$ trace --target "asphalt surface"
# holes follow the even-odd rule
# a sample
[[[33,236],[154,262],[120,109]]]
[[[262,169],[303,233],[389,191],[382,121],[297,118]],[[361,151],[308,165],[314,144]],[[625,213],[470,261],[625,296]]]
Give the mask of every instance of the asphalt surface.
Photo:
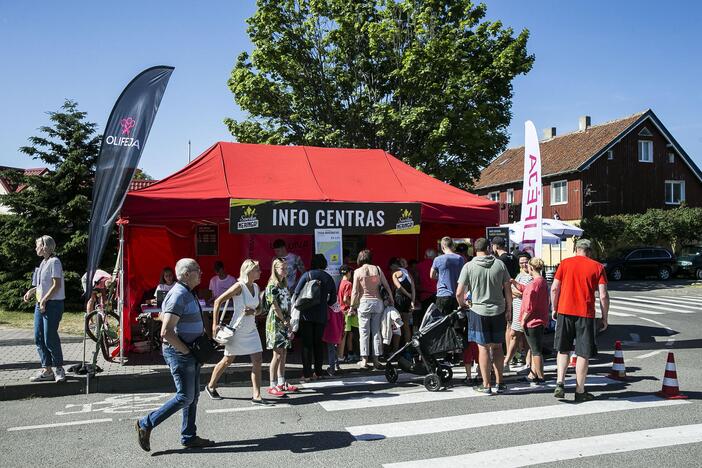
[[[699,466],[702,455],[702,371],[700,367],[702,336],[702,288],[669,282],[663,290],[651,282],[612,284],[613,306],[609,329],[599,337],[600,353],[590,370],[589,390],[598,396],[595,401],[577,405],[552,398],[552,387],[533,389],[511,376],[507,394],[479,397],[455,375],[453,388],[430,394],[417,379],[407,376],[394,386],[386,383],[381,372],[373,376],[329,379],[264,409],[250,406],[250,389],[240,386],[222,387],[223,401],[211,401],[203,391],[198,412],[198,435],[216,440],[217,446],[202,450],[183,450],[179,444],[179,413],[152,432],[151,453],[142,452],[135,441],[134,420],[168,399],[170,394],[99,394],[0,402],[0,466],[61,466],[89,464],[156,466],[376,466],[421,461],[421,466],[523,466],[533,464],[541,466]],[[661,387],[667,354],[670,349],[675,353],[678,381],[687,400],[662,400],[653,396]],[[608,379],[614,344],[617,339],[624,342],[624,355],[629,380],[623,383]],[[572,401],[572,387],[566,398]]]

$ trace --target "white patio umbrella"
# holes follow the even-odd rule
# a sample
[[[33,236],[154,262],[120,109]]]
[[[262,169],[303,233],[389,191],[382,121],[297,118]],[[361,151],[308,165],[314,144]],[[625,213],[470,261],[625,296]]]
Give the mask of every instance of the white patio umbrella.
[[[562,238],[565,237],[577,236],[578,237],[582,236],[584,230],[574,225],[564,222],[560,220],[546,218],[542,220],[542,225],[544,230]]]
[[[510,234],[510,240],[514,243],[518,244],[522,241],[523,225],[520,221],[516,223],[508,224],[501,225],[501,227],[508,227]],[[558,236],[551,233],[544,226],[542,232],[542,244],[553,245],[560,244],[561,240]]]

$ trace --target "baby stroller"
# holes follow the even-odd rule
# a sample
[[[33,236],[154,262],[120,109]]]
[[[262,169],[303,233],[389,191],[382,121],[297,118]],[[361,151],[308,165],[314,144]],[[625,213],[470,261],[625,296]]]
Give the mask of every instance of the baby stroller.
[[[406,372],[418,375],[425,374],[424,383],[425,388],[430,391],[436,391],[446,387],[453,377],[452,367],[447,363],[438,361],[448,352],[458,349],[463,349],[465,345],[464,341],[454,328],[454,322],[465,315],[461,310],[457,310],[447,316],[443,316],[433,303],[428,309],[423,319],[418,332],[413,336],[411,340],[389,357],[386,364],[385,373],[386,378],[389,383],[395,383],[398,379],[398,368]]]

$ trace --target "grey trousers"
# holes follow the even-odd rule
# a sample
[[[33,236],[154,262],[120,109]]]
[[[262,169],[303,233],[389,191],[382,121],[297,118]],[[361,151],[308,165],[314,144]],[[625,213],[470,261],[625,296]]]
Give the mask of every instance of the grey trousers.
[[[381,300],[375,299],[362,300],[360,302],[358,309],[359,332],[360,338],[360,353],[363,358],[369,356],[369,341],[372,336],[374,355],[376,359],[382,355],[382,346],[381,327],[382,323],[384,306]]]

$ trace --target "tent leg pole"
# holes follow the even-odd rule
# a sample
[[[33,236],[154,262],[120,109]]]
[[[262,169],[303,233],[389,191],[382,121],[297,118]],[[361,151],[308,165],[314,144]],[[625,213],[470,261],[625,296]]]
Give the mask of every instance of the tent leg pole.
[[[124,254],[124,225],[120,223],[119,233],[120,237],[119,244],[119,299],[118,303],[120,322],[120,365],[124,365],[124,291],[124,274],[123,270],[124,266],[123,258]]]

